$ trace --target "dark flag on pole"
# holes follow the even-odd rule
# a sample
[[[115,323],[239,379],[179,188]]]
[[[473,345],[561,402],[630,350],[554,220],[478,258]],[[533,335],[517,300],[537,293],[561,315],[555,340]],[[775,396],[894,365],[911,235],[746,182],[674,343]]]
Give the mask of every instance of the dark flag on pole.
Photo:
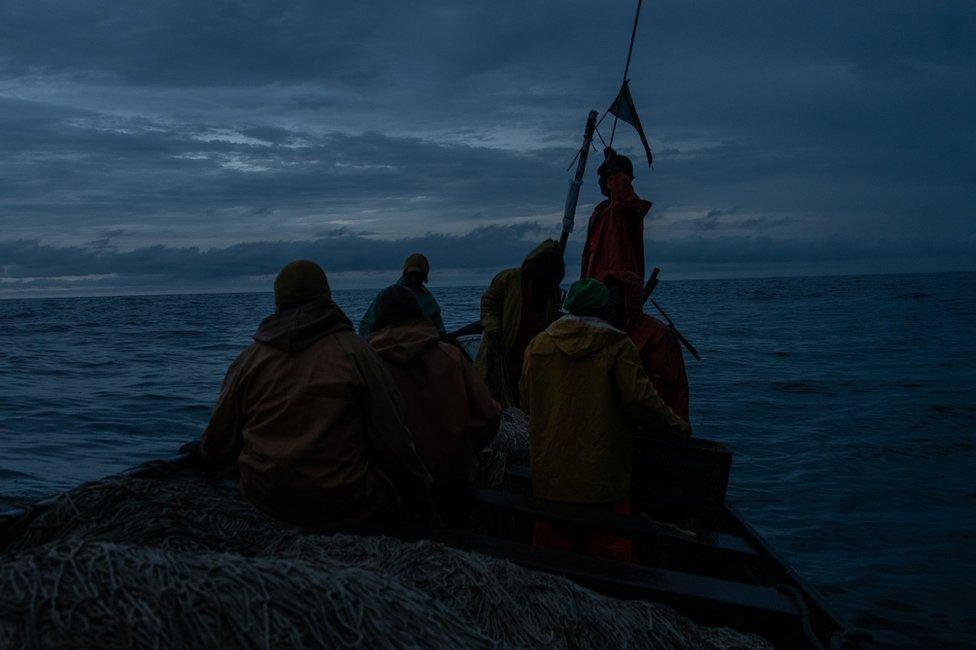
[[[649,166],[651,166],[653,159],[651,149],[643,129],[632,97],[629,88],[629,80],[625,80],[616,98],[607,111],[618,118],[632,125],[636,130],[639,135],[645,150]]]

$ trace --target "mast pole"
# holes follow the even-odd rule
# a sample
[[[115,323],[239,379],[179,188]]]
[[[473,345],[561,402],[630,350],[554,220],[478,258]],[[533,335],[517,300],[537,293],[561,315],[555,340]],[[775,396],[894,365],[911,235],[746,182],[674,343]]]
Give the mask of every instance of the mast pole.
[[[580,189],[583,182],[586,164],[598,113],[590,110],[585,126],[582,146],[579,151],[577,167],[574,179],[571,183],[567,196],[564,212],[561,235],[559,242],[559,253],[564,254],[570,233],[574,230],[575,215]]]

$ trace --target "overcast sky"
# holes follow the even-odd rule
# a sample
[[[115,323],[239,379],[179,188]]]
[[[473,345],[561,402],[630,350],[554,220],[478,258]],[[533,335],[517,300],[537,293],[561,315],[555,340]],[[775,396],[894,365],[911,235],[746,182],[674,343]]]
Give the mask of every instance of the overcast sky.
[[[369,3],[270,0],[180,1],[5,0],[0,6],[0,296],[64,291],[96,292],[265,288],[269,276],[290,259],[310,256],[344,285],[384,283],[409,251],[427,251],[434,266],[433,284],[471,279],[517,262],[536,241],[557,234],[572,159],[588,109],[606,109],[620,84],[634,2],[490,2],[377,0]],[[754,2],[648,0],[644,7],[630,76],[632,90],[656,155],[653,173],[639,159],[639,139],[625,124],[615,142],[637,162],[637,190],[656,204],[646,227],[648,260],[676,276],[975,269],[976,265],[976,72],[976,2],[923,0]],[[578,213],[582,224],[598,197],[591,170]]]

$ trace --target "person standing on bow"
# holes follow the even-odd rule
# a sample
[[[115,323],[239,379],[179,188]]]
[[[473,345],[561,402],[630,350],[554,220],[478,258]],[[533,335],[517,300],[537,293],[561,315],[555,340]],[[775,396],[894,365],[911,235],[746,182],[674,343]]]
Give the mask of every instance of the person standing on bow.
[[[430,292],[424,285],[428,282],[430,267],[429,261],[423,254],[413,253],[407,257],[404,263],[402,275],[393,286],[399,285],[409,287],[416,295],[424,317],[432,322],[440,334],[446,333],[439,306],[436,300]],[[369,336],[377,330],[377,302],[385,290],[378,293],[362,318],[359,327],[359,334],[364,337]]]
[[[651,207],[651,202],[642,199],[635,193],[632,183],[634,178],[633,165],[629,158],[618,154],[609,147],[604,150],[605,160],[597,170],[599,186],[603,195],[608,198],[596,206],[589,220],[586,241],[583,248],[581,264],[581,278],[598,278],[632,272],[641,278],[645,278],[644,243],[644,219]]]

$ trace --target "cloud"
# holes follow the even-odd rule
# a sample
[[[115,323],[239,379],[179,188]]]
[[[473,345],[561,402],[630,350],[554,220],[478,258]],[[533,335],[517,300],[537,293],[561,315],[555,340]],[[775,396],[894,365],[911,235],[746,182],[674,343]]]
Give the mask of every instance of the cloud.
[[[429,234],[393,240],[381,239],[340,228],[308,241],[260,241],[215,248],[150,246],[122,252],[106,238],[77,246],[54,246],[34,241],[0,241],[0,258],[6,261],[0,269],[0,294],[15,296],[43,290],[74,288],[164,291],[195,290],[266,290],[278,269],[294,259],[311,259],[321,264],[330,275],[351,276],[371,284],[386,284],[394,278],[407,254],[423,251],[431,260],[435,284],[457,284],[453,278],[483,282],[498,269],[520,264],[525,254],[542,240],[555,233],[555,224],[524,223],[504,226],[491,225],[457,235]],[[861,242],[833,237],[803,242],[760,234],[711,238],[698,235],[645,242],[650,265],[659,265],[670,270],[731,267],[750,268],[787,268],[782,265],[916,257],[918,253],[908,241]],[[936,252],[946,258],[965,259],[971,242],[947,243]],[[581,248],[577,238],[567,248],[568,278],[578,271],[573,262],[579,258]]]
[[[555,224],[562,209],[567,172],[587,108],[604,108],[616,91],[631,18],[627,2],[601,6],[545,0],[529,3],[373,2],[368,17],[355,5],[257,0],[228,3],[35,0],[0,3],[0,268],[23,268],[13,256],[31,241],[40,257],[49,250],[124,279],[129,272],[150,281],[149,259],[188,267],[167,272],[171,282],[191,282],[208,265],[264,252],[271,257],[322,239],[367,255],[362,267],[376,267],[373,251],[394,255],[402,242],[478,245],[488,225]],[[647,237],[676,259],[778,259],[786,249],[799,259],[825,258],[833,248],[850,255],[904,257],[974,256],[976,144],[972,107],[976,102],[976,6],[967,1],[890,0],[864,3],[775,1],[754,6],[714,1],[699,3],[663,2],[645,6],[631,73],[633,92],[657,155],[653,175],[638,164],[637,189],[656,203]],[[614,144],[639,160],[635,135],[622,124]],[[582,196],[581,214],[600,199],[590,175]],[[135,262],[136,250],[148,257],[144,269]]]

